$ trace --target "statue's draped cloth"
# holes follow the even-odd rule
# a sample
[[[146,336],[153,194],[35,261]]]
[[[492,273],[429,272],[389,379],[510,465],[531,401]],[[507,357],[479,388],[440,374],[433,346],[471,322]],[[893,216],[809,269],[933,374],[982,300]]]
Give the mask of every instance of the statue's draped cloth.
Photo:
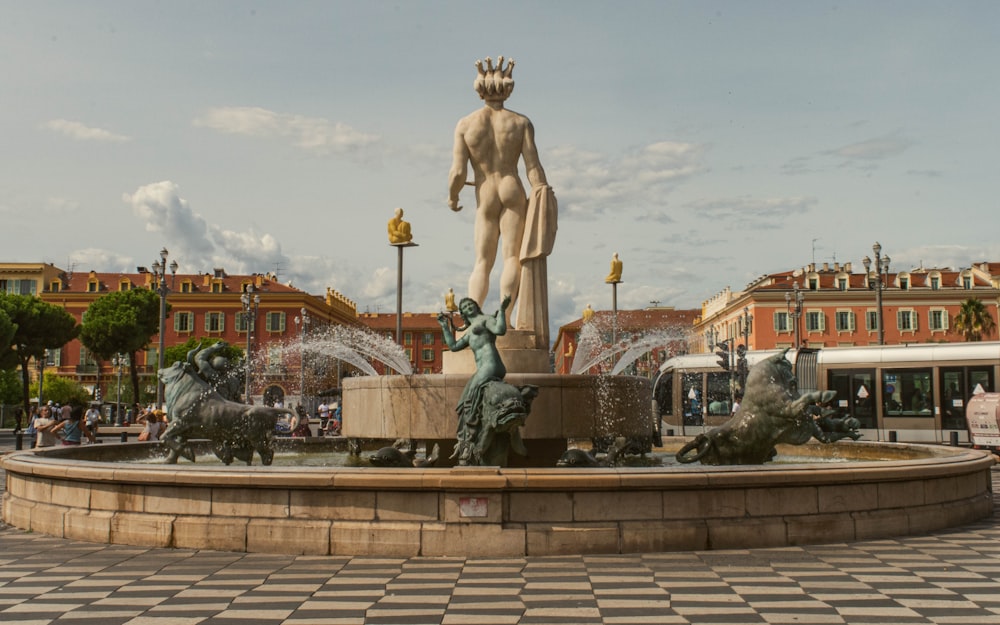
[[[551,254],[554,244],[557,227],[558,206],[553,190],[549,185],[538,185],[533,188],[529,197],[526,220],[520,255],[521,275],[518,299],[518,312],[516,329],[532,331],[538,339],[538,345],[549,348],[547,281],[547,256]]]

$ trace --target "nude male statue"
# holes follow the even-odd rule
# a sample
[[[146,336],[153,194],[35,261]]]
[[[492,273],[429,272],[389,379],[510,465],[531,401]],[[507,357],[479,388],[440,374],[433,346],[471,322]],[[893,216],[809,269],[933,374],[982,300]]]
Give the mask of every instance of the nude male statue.
[[[548,188],[544,171],[539,161],[532,124],[527,117],[504,108],[504,102],[513,90],[514,82],[511,76],[514,61],[510,60],[507,68],[503,68],[503,57],[499,57],[496,69],[487,57],[487,72],[476,62],[479,73],[473,86],[484,101],[486,106],[459,120],[454,135],[453,163],[449,177],[450,194],[448,204],[453,211],[460,211],[459,194],[465,184],[475,184],[477,208],[474,230],[475,264],[469,280],[468,294],[478,304],[483,305],[489,290],[489,279],[499,247],[504,261],[500,280],[500,294],[511,294],[513,302],[517,300],[521,279],[522,259],[533,257],[522,252],[529,202],[518,173],[518,161],[523,157],[528,181],[532,188]],[[535,227],[552,229],[550,234],[534,234],[534,238],[545,237],[550,241],[554,238],[555,216]],[[466,182],[468,165],[471,161],[475,182]]]

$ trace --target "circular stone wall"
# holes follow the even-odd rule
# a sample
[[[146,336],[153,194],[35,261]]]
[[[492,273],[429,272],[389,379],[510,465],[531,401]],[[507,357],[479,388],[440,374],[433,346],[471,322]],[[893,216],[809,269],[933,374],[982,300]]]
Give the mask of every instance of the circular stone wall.
[[[924,533],[971,522],[992,514],[990,470],[995,461],[990,453],[960,448],[864,443],[778,448],[781,454],[851,457],[850,464],[824,461],[756,466],[586,469],[476,468],[424,469],[198,466],[97,461],[106,445],[14,452],[0,458],[8,477],[2,517],[12,526],[55,536],[97,542],[146,546],[296,554],[410,556],[533,556],[767,547],[845,541]],[[155,449],[158,444],[119,445],[123,454]],[[685,439],[669,439],[666,450],[676,450]]]

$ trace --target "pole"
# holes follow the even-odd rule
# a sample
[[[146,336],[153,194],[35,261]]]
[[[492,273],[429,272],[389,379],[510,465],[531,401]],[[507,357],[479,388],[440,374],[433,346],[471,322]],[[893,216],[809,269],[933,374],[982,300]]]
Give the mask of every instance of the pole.
[[[404,245],[396,245],[398,251],[397,266],[397,282],[396,305],[396,340],[397,344],[402,345],[402,296],[403,274],[403,251]]]
[[[617,321],[618,317],[617,296],[617,288],[618,282],[613,282],[612,285],[613,289],[612,306],[613,313],[612,320],[612,345],[617,345],[617,333],[618,325]]]
[[[252,284],[248,284],[240,299],[243,306],[245,317],[247,334],[246,339],[245,366],[245,388],[243,401],[249,403],[251,399],[252,357],[252,340],[255,332],[256,320],[260,298],[260,295],[254,295],[254,288]]]
[[[306,347],[305,349],[306,340],[307,326],[309,322],[309,318],[306,309],[303,307],[301,311],[302,324],[300,338],[300,396],[299,405],[305,409],[305,399],[306,395],[305,388],[305,372],[306,366],[305,359]]]

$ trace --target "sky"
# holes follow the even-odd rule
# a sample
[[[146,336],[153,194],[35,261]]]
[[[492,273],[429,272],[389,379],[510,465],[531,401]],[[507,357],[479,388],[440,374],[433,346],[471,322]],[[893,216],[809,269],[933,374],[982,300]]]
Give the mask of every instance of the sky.
[[[613,289],[603,281],[616,251],[625,265],[616,296],[619,310],[661,305],[695,309],[728,287],[737,292],[762,275],[828,262],[852,262],[856,271],[877,240],[897,271],[1000,260],[997,209],[997,121],[1000,2],[638,1],[459,2],[45,1],[0,0],[0,216],[3,262],[47,262],[71,271],[128,272],[153,263],[164,246],[183,272],[276,273],[280,280],[317,295],[332,287],[356,302],[359,312],[395,312],[398,251],[387,244],[386,222],[400,206],[418,244],[404,254],[403,308],[415,312],[438,312],[449,287],[464,295],[473,259],[474,192],[467,186],[459,213],[446,207],[455,123],[483,105],[473,88],[476,59],[515,58],[515,88],[505,106],[531,118],[542,165],[559,202],[559,229],[548,269],[552,337],[586,308],[611,309]],[[498,307],[497,268],[484,310]]]

